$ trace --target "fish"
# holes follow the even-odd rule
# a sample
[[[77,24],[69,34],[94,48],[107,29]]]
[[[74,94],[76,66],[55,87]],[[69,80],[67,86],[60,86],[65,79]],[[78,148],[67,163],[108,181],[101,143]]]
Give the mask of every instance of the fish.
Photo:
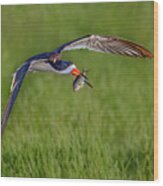
[[[88,78],[86,75],[86,72],[84,71],[76,77],[73,82],[73,90],[76,92],[80,90],[80,89],[84,87],[84,85],[88,85],[91,89],[92,88],[94,87],[89,83]]]

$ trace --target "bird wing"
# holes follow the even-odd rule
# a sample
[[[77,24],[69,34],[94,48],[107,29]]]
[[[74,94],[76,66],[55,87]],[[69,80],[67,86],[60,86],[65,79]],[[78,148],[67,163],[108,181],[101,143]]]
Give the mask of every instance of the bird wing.
[[[12,108],[14,104],[19,91],[25,76],[28,71],[30,64],[31,63],[27,62],[25,63],[14,73],[11,87],[11,94],[9,99],[4,113],[2,117],[1,126],[1,134],[3,134],[3,132],[6,126],[7,122],[8,119],[11,112]]]
[[[87,49],[98,52],[109,53],[116,54],[133,57],[144,57],[151,58],[152,56],[151,52],[144,48],[144,47],[137,44],[133,42],[123,39],[115,37],[109,36],[92,35],[89,35],[85,36],[69,42],[59,47],[57,50],[59,53],[63,51],[66,51],[78,49]]]

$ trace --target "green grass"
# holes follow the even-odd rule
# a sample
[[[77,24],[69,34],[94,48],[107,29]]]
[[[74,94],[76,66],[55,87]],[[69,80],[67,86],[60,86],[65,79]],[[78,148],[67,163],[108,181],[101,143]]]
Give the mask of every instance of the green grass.
[[[76,94],[72,90],[72,77],[59,75],[50,73],[34,73],[28,74],[25,80],[15,104],[2,140],[2,176],[23,177],[81,178],[102,179],[123,179],[146,180],[153,180],[153,63],[153,59],[136,59],[86,51],[73,51],[64,53],[63,58],[74,62],[81,69],[85,68],[90,70],[89,74],[90,82],[94,85],[94,89],[90,89],[86,87]],[[8,100],[12,74],[26,59],[35,54],[53,50],[63,43],[82,36],[93,33],[104,35],[112,35],[126,38],[141,44],[153,52],[153,2],[136,2],[134,3],[109,3],[87,4],[37,5],[28,5],[2,6],[2,113]]]

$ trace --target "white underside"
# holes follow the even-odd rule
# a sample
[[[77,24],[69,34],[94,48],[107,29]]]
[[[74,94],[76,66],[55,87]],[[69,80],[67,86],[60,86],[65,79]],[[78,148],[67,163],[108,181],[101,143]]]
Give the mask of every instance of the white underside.
[[[45,63],[45,60],[42,59],[42,60],[33,61],[30,66],[29,70],[30,72],[35,71],[49,72],[53,72],[61,74],[70,74],[71,71],[75,68],[77,67],[73,64],[64,70],[60,71],[55,70],[49,63]]]

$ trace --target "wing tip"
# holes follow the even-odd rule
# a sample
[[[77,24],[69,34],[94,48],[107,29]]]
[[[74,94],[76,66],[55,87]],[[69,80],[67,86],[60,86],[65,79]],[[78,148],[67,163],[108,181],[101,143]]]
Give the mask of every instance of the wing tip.
[[[150,59],[153,58],[153,54],[147,49],[140,45],[136,43],[132,43],[134,42],[128,40],[124,40],[122,39],[123,42],[127,43],[133,47],[139,52],[140,56],[137,57],[142,57]]]
[[[154,56],[151,52],[146,50],[144,54],[144,58],[145,57],[149,59],[152,59]]]
[[[148,58],[149,59],[153,58],[153,54],[148,50],[143,47],[139,46],[136,46],[136,48],[140,51],[141,55],[141,57]]]

